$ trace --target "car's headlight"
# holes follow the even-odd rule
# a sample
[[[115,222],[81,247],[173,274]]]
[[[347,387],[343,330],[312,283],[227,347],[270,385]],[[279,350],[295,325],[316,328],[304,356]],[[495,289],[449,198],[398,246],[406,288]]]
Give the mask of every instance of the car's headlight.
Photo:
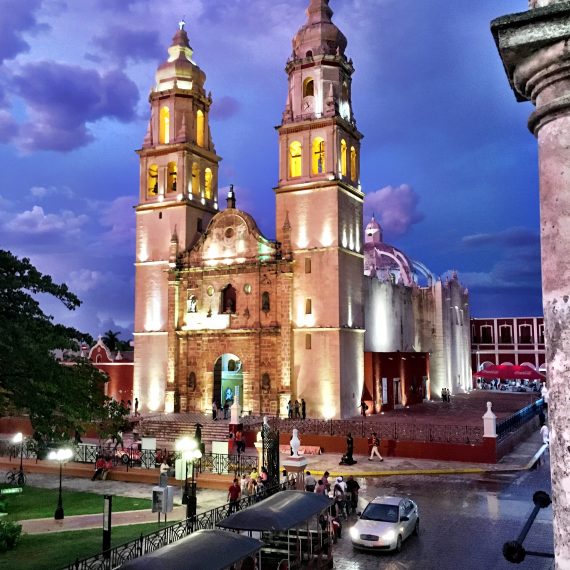
[[[382,536],[383,539],[387,541],[391,541],[395,538],[396,534],[394,530],[390,530]]]
[[[350,535],[352,539],[358,539],[360,534],[358,530],[358,529],[354,526],[350,528]]]

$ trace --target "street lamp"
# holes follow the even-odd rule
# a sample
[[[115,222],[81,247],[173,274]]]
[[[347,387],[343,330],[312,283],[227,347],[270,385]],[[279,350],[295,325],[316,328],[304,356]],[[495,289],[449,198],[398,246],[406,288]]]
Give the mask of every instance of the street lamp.
[[[16,444],[20,443],[20,473],[24,472],[23,471],[23,450],[24,440],[23,435],[21,432],[17,432],[19,433],[15,434],[12,440],[12,443]]]
[[[73,451],[68,448],[63,448],[56,451],[51,451],[49,454],[48,459],[58,461],[60,469],[59,472],[59,491],[58,502],[57,507],[55,511],[54,518],[56,520],[62,520],[64,517],[64,513],[62,501],[62,468],[63,464],[70,459],[73,455]]]
[[[195,469],[195,461],[201,458],[202,454],[197,442],[194,438],[184,437],[176,442],[176,451],[181,452],[182,459],[185,463],[185,484],[182,502],[186,505],[186,516],[187,522],[190,521],[191,531],[193,531],[194,519],[196,512],[197,503],[196,494]],[[188,486],[188,462],[191,462],[191,482],[190,493]]]

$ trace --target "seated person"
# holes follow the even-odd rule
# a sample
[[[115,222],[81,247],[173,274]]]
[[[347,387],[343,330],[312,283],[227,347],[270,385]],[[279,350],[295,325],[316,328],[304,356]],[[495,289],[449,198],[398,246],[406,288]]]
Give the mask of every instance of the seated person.
[[[97,458],[95,465],[95,471],[93,476],[92,477],[92,481],[96,480],[97,479],[101,479],[104,471],[105,471],[106,462],[102,455],[98,455]]]

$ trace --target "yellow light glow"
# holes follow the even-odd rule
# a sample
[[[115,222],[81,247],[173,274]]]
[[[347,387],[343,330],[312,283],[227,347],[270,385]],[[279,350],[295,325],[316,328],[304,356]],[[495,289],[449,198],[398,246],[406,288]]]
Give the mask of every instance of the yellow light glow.
[[[206,199],[212,199],[212,182],[213,176],[212,171],[210,168],[206,168],[205,173],[205,191],[204,191]]]
[[[347,175],[347,145],[346,141],[342,138],[341,143],[340,169],[342,177]]]
[[[159,131],[159,140],[160,144],[168,144],[170,140],[170,111],[167,106],[163,106],[160,110]]]
[[[302,176],[302,146],[301,142],[297,141],[293,141],[289,147],[289,164],[290,178],[298,177]]]
[[[312,173],[315,175],[324,173],[325,169],[325,142],[323,138],[318,137],[313,140],[312,151]]]
[[[196,141],[198,146],[203,147],[204,143],[205,126],[204,113],[200,110],[197,111],[196,128],[197,129],[196,136]]]

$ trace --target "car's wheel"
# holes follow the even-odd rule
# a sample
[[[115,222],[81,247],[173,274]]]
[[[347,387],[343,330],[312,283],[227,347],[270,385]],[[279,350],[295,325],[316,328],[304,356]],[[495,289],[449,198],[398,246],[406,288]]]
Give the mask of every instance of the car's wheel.
[[[126,465],[129,463],[129,456],[127,454],[123,454],[121,457],[121,462]]]
[[[400,553],[402,549],[402,538],[400,534],[397,539],[395,550],[396,553]]]
[[[416,536],[418,536],[420,531],[420,523],[419,519],[417,519],[414,527],[413,534]]]

